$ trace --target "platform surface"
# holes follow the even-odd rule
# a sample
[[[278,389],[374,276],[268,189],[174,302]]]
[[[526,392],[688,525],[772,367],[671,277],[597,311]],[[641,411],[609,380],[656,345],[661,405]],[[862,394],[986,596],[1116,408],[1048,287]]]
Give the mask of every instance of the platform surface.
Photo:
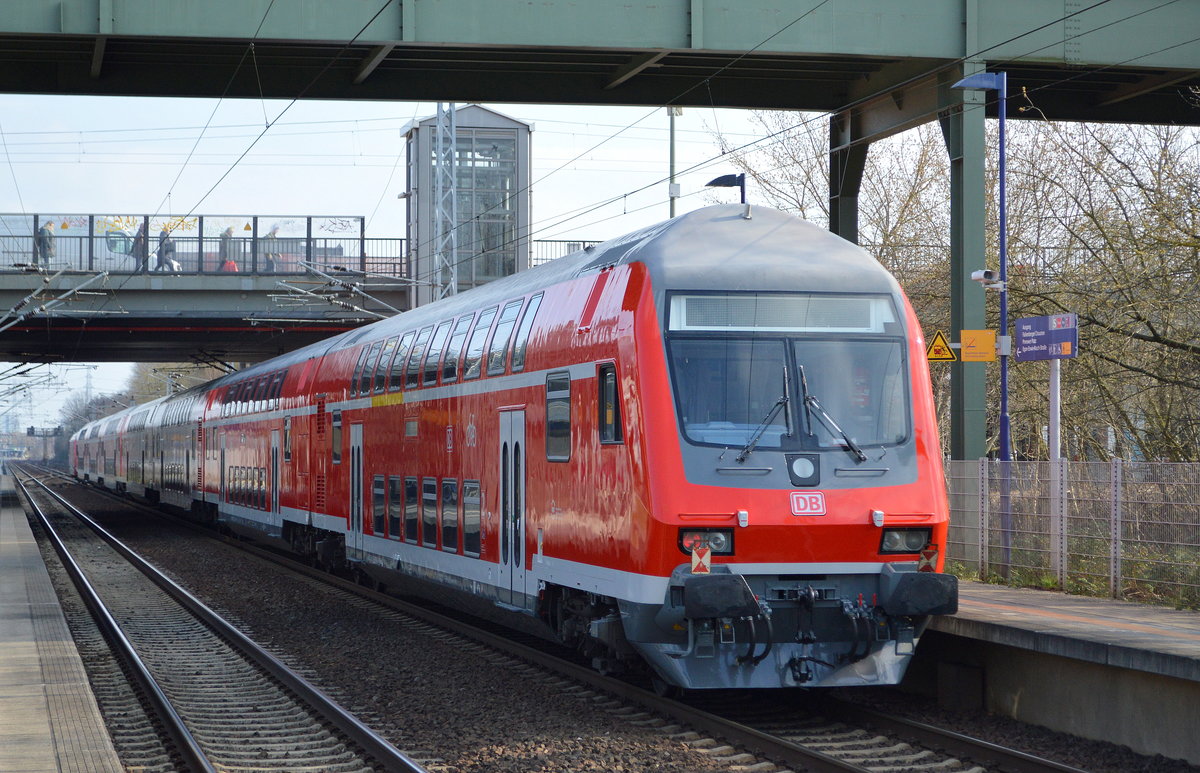
[[[0,506],[0,773],[36,773],[66,771],[117,773],[123,770],[106,729],[40,553],[23,511],[18,507]]]
[[[1053,591],[1034,590],[960,581],[960,603],[957,615],[934,618],[930,628],[941,632],[1101,664],[1200,682],[1200,612],[1179,610],[1138,603],[1070,595]]]

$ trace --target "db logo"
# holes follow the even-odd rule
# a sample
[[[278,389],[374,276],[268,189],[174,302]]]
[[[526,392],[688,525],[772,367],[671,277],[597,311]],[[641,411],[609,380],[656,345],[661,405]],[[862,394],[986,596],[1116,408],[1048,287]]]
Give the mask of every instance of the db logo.
[[[826,506],[823,492],[791,492],[790,497],[792,515],[826,515]]]

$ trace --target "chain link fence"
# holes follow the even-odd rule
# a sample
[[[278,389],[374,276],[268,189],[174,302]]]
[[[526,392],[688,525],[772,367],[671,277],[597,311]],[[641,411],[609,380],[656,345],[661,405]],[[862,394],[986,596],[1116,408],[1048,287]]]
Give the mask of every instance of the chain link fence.
[[[1185,608],[1200,609],[1200,464],[1129,462],[1121,460],[1106,462],[1004,462],[981,460],[948,462],[946,469],[951,508],[951,525],[947,555],[954,572],[1019,585],[1167,604]]]

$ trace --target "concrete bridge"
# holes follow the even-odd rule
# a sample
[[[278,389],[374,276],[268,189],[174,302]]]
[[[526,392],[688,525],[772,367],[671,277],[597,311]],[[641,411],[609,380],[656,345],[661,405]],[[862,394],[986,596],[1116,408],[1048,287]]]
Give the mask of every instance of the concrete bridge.
[[[209,216],[180,219],[140,216],[62,215],[0,215],[0,359],[10,361],[256,361],[411,308],[413,287],[423,279],[413,276],[403,238],[365,238],[359,217]],[[534,241],[532,263],[544,262],[584,246],[584,242]],[[501,276],[504,268],[497,262],[492,275],[476,274],[481,281]],[[159,234],[169,232],[172,248],[164,250]],[[222,270],[227,257],[237,271]],[[138,231],[153,234],[149,239],[139,238]],[[50,238],[53,250],[41,246]]]

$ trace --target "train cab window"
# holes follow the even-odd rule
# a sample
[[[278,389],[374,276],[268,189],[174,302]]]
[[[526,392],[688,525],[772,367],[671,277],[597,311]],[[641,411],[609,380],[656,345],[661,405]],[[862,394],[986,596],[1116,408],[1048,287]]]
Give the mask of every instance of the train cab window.
[[[458,511],[458,480],[444,479],[442,483],[441,514],[441,529],[442,551],[457,553],[458,549],[459,516]]]
[[[606,363],[598,366],[597,379],[598,377],[599,428],[600,442],[605,443],[623,443],[623,436],[619,400],[619,390],[615,363]]]
[[[479,481],[464,481],[462,493],[463,527],[463,550],[466,555],[478,557],[481,551],[481,534],[480,530],[481,518],[481,493]]]
[[[513,329],[516,325],[524,299],[510,302],[504,306],[496,323],[488,354],[487,375],[499,375],[505,373],[509,341]]]
[[[331,416],[331,441],[332,463],[336,464],[340,464],[342,459],[342,412],[339,410],[333,410]]]
[[[362,350],[350,383],[350,396],[357,396],[362,373],[370,353],[370,347],[364,346]]]
[[[290,462],[292,458],[292,435],[291,431],[292,427],[291,417],[285,415],[283,429],[283,458],[284,462]]]
[[[468,342],[463,362],[463,380],[479,378],[481,374],[481,367],[484,350],[491,324],[497,313],[499,307],[492,307],[480,313]]]
[[[389,382],[388,391],[393,392],[398,391],[402,388],[404,371],[411,345],[415,336],[415,331],[409,331],[403,335],[393,357],[389,370]]]
[[[515,373],[523,371],[525,364],[527,346],[532,327],[543,296],[540,292],[531,298],[522,317],[521,323],[513,342],[512,353],[511,371]]]
[[[358,393],[359,396],[366,396],[370,394],[372,385],[373,375],[383,345],[383,341],[376,341],[370,348],[364,362],[364,366],[360,374]]]
[[[373,478],[372,495],[372,510],[373,520],[372,524],[373,534],[382,537],[385,533],[387,512],[387,492],[385,484],[385,476],[376,474]]]
[[[418,482],[416,477],[405,477],[404,482],[404,538],[406,542],[414,543],[418,542],[419,526],[419,505]]]
[[[437,501],[438,495],[436,478],[423,478],[422,483],[421,510],[422,532],[422,545],[428,547],[436,547],[438,534],[437,523]]]
[[[570,398],[571,386],[570,373],[566,371],[547,373],[546,386],[546,456],[548,461],[568,461],[570,457],[571,443],[571,431]]]
[[[439,324],[431,340],[428,353],[425,358],[422,381],[423,385],[433,385],[437,383],[440,360],[445,347],[445,343],[451,327],[451,321],[446,321]]]
[[[405,373],[405,387],[410,388],[420,386],[420,367],[428,342],[432,335],[433,327],[429,326],[420,331],[415,341],[409,357]]]
[[[388,490],[387,495],[388,537],[396,540],[401,539],[402,501],[402,478],[395,476],[389,476],[387,480]]]
[[[374,369],[373,394],[382,394],[385,390],[387,381],[388,369],[398,341],[398,337],[392,337],[387,340],[384,345]]]
[[[474,314],[469,313],[460,317],[454,327],[445,354],[442,369],[442,384],[451,383],[457,380],[459,373],[459,366],[466,340]]]

